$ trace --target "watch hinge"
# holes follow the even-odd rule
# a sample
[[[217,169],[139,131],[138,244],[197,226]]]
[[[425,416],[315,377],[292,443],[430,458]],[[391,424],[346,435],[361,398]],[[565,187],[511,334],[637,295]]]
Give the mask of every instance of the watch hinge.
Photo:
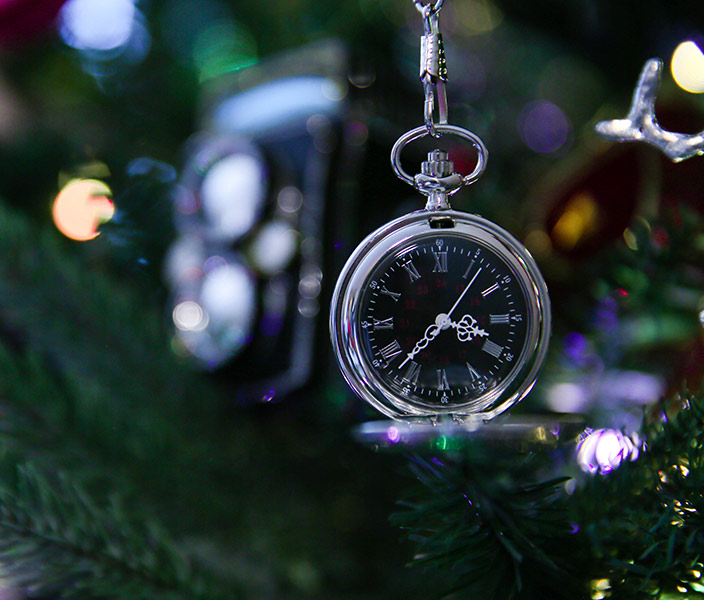
[[[454,220],[448,216],[439,216],[435,217],[429,217],[429,223],[430,227],[434,229],[447,229],[454,228],[455,224]]]

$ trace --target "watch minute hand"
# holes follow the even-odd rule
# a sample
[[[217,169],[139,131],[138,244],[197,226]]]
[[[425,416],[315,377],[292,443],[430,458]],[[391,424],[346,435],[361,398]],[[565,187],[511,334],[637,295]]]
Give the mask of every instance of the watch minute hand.
[[[483,268],[479,267],[459,297],[455,302],[448,312],[447,317],[449,318],[453,312],[459,304]]]

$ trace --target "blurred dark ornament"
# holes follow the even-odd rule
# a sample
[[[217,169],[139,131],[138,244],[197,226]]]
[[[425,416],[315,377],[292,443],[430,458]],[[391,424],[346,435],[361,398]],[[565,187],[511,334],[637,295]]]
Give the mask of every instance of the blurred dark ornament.
[[[588,151],[580,158],[571,157],[540,182],[533,191],[531,203],[541,211],[538,217],[550,239],[552,249],[559,255],[574,259],[587,258],[623,238],[624,232],[639,213],[655,218],[678,211],[680,206],[686,206],[701,214],[704,210],[704,180],[700,164],[696,161],[674,163],[665,156],[637,145],[613,145],[599,152]],[[690,129],[700,125],[703,119],[702,112],[691,106],[671,103],[659,108],[660,120],[671,128]],[[652,232],[660,245],[668,245],[668,233],[661,230]]]
[[[347,109],[347,53],[339,44],[329,43],[302,49],[212,81],[204,87],[200,130],[185,147],[186,161],[174,197],[174,213],[178,236],[169,253],[166,276],[172,290],[171,311],[174,324],[174,349],[191,354],[202,367],[215,372],[233,389],[239,402],[279,400],[309,381],[315,366],[315,340],[319,319],[324,263],[324,228],[331,183],[336,177],[334,169],[344,167],[348,139],[344,134]]]
[[[118,78],[125,78],[134,68],[145,60],[151,49],[152,41],[148,23],[138,4],[132,0],[104,0],[97,2],[90,0],[70,0],[61,11],[58,30],[62,41],[77,52],[83,70],[97,80],[104,92],[114,93],[123,88],[118,82]]]
[[[676,358],[672,361],[674,372],[670,378],[672,382],[667,391],[668,394],[675,394],[679,392],[684,388],[689,389],[696,389],[701,385],[704,378],[704,335],[700,335],[699,338],[692,339],[676,352]]]
[[[112,220],[101,225],[100,229],[104,242],[111,247],[110,260],[121,272],[129,272],[130,276],[141,275],[149,287],[154,286],[152,282],[160,277],[160,266],[167,248],[173,236],[174,230],[171,217],[171,198],[176,178],[176,171],[173,166],[146,156],[133,158],[126,166],[125,172],[116,186],[115,213]]]
[[[0,46],[7,48],[18,47],[34,40],[38,36],[53,28],[60,10],[66,0],[0,0]]]
[[[635,214],[639,199],[639,187],[633,184],[640,178],[640,167],[636,153],[619,148],[590,159],[552,178],[548,186],[544,186],[535,193],[537,203],[541,203],[544,211],[543,222],[554,249],[558,254],[579,258],[591,255],[620,238]]]

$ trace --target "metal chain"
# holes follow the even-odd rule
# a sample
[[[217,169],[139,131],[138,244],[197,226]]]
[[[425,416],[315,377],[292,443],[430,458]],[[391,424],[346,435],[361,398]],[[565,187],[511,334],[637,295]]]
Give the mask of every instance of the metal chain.
[[[448,107],[446,93],[447,69],[443,44],[440,32],[438,14],[445,0],[438,0],[425,4],[420,0],[412,0],[424,19],[424,34],[421,38],[420,76],[425,91],[424,118],[425,124],[407,132],[398,139],[391,151],[391,165],[396,175],[427,197],[426,210],[443,210],[451,208],[448,199],[461,188],[469,185],[478,179],[485,170],[488,157],[487,149],[477,135],[461,127],[448,124]],[[401,162],[401,154],[406,145],[427,136],[439,138],[444,134],[456,136],[471,144],[477,152],[477,162],[473,171],[467,175],[457,174],[447,152],[436,149],[428,155],[428,160],[421,164],[421,173],[412,176],[403,169]],[[438,120],[433,119],[437,94]]]
[[[444,0],[437,0],[433,3],[425,4],[419,0],[413,0],[417,9],[423,17],[424,29],[424,34],[421,38],[420,59],[420,78],[423,83],[425,95],[424,110],[424,120],[428,133],[434,137],[441,137],[435,127],[434,112],[437,95],[438,119],[437,124],[444,125],[448,123],[448,108],[446,91],[447,69],[444,47],[439,22],[439,12],[444,4]]]
[[[413,0],[417,10],[425,17],[433,13],[437,14],[443,6],[445,0],[438,0],[425,4],[420,0]]]

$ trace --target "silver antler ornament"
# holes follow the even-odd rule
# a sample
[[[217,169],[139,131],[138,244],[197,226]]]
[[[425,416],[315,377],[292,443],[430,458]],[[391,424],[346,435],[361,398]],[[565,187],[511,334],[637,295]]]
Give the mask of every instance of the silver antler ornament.
[[[655,103],[660,81],[663,62],[658,59],[650,59],[645,63],[634,92],[630,109],[626,118],[600,122],[595,125],[596,132],[608,139],[619,142],[638,141],[652,145],[662,151],[675,163],[696,155],[704,155],[704,131],[696,134],[686,134],[667,131],[660,126],[655,115]]]

